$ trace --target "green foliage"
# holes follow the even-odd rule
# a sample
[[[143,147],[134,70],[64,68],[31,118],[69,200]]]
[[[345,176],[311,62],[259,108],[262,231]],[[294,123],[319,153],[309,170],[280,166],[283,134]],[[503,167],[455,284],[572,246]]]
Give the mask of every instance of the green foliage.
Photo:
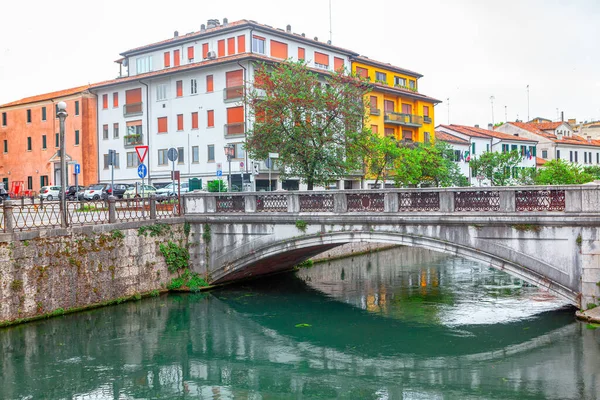
[[[204,240],[206,244],[209,244],[211,240],[211,228],[209,224],[204,224],[203,227],[202,239]]]
[[[519,185],[534,185],[536,182],[538,171],[535,167],[531,167],[529,168],[524,168],[520,169],[518,177],[516,179],[516,184]]]
[[[593,166],[585,166],[583,169],[584,172],[590,175],[595,179],[593,180],[599,180],[600,178],[600,166],[595,165]]]
[[[575,164],[569,163],[561,159],[555,159],[547,162],[539,172],[536,179],[536,184],[541,185],[557,185],[580,184],[586,183],[595,179],[591,174],[584,171],[583,168]]]
[[[140,300],[142,299],[142,295],[138,292],[131,296],[131,299],[134,300]]]
[[[164,234],[170,231],[171,229],[169,225],[160,223],[156,223],[158,224],[142,226],[138,229],[138,236],[143,236],[147,237],[149,233],[151,237],[156,237]]]
[[[184,281],[182,277],[176,277],[178,278],[173,278],[169,284],[167,285],[167,289],[172,290],[176,290],[182,288],[184,284]]]
[[[105,207],[99,207],[95,204],[81,204],[81,206],[80,207],[75,209],[75,212],[95,212],[106,211],[109,209]]]
[[[225,181],[221,180],[213,180],[208,182],[207,187],[208,192],[227,192],[227,184]]]
[[[118,230],[115,230],[111,231],[111,237],[115,240],[119,239],[123,239],[125,238],[125,234],[122,231]]]
[[[300,323],[295,325],[296,328],[303,328],[310,327],[313,325],[306,323]]]
[[[169,272],[173,273],[180,269],[186,268],[188,267],[190,255],[188,250],[186,247],[182,247],[175,243],[170,241],[166,244],[160,244],[159,249],[165,258],[166,263],[168,267]]]
[[[200,290],[201,288],[209,286],[208,284],[199,274],[189,271],[190,270],[185,268],[181,276],[172,279],[170,283],[167,285],[167,289],[172,290],[178,290],[184,288],[194,291]]]
[[[62,308],[57,308],[48,315],[51,316],[56,316],[63,315],[65,314],[65,310]]]
[[[267,159],[269,152],[278,152],[281,180],[295,175],[308,185],[309,190],[318,185],[324,186],[329,182],[339,179],[351,171],[361,169],[364,156],[362,143],[369,132],[363,128],[365,113],[364,95],[369,89],[370,85],[356,77],[339,72],[323,77],[312,71],[302,62],[284,62],[273,66],[262,63],[255,72],[254,88],[249,90],[245,99],[249,113],[255,120],[252,130],[248,131],[246,145],[249,156],[254,159]]]
[[[511,180],[510,172],[520,163],[522,156],[516,149],[509,152],[486,152],[475,158],[470,160],[470,167],[473,172],[473,176],[482,176],[490,181],[493,186],[507,186]]]
[[[191,230],[191,225],[190,223],[186,221],[183,228],[185,236],[188,238]]]
[[[541,226],[537,225],[529,224],[516,224],[511,226],[518,231],[519,231],[526,232],[524,231],[538,232],[541,230]]]
[[[155,289],[156,290],[153,290],[149,293],[150,297],[159,297],[160,295],[160,291]]]
[[[593,303],[588,303],[587,306],[587,310],[593,309],[597,307],[597,304]]]
[[[22,289],[23,287],[23,281],[21,280],[13,280],[10,286],[10,288],[14,291],[18,291]]]
[[[297,265],[298,268],[310,268],[314,265],[314,261],[310,259],[309,259],[302,262]]]
[[[581,247],[582,243],[582,238],[581,234],[579,234],[576,239],[576,242],[577,246]]]
[[[302,220],[297,220],[295,223],[296,228],[301,231],[303,232],[307,232],[306,231],[308,224],[306,221]]]

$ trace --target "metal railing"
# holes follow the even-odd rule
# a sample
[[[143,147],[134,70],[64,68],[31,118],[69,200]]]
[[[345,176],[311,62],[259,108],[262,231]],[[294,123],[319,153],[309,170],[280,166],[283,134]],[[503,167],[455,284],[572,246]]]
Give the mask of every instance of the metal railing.
[[[243,135],[245,132],[245,123],[241,122],[243,123],[237,123],[225,124],[224,127],[224,131],[225,137],[235,135]]]
[[[123,105],[123,113],[124,117],[143,115],[143,102],[138,102],[140,103],[132,103]]]
[[[134,134],[136,135],[126,135],[123,137],[124,143],[124,147],[130,147],[143,144],[143,135],[139,134]]]
[[[235,87],[228,87],[223,90],[223,94],[224,100],[228,101],[232,101],[241,100],[243,96],[244,90],[244,86],[237,86]]]
[[[417,115],[400,113],[390,112],[386,111],[385,116],[385,122],[400,125],[414,127],[421,127],[423,123],[423,117]]]

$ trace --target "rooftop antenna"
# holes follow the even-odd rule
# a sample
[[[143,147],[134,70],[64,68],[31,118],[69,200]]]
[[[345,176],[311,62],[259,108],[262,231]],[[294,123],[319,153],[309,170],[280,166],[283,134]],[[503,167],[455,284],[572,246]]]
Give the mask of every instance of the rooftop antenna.
[[[330,42],[332,42],[332,19],[331,4],[331,0],[329,0],[329,18],[330,32],[329,30],[330,36]]]
[[[505,104],[505,122],[508,122],[507,113],[507,107]]]
[[[491,107],[492,111],[492,125],[496,124],[495,123],[494,118],[494,102],[495,98],[492,94],[492,96],[490,96]]]
[[[530,88],[528,83],[527,88],[527,101],[528,113],[527,121],[528,123],[531,119],[530,118],[530,101],[529,88]]]
[[[450,123],[450,98],[447,98],[447,104],[448,120],[448,126]]]

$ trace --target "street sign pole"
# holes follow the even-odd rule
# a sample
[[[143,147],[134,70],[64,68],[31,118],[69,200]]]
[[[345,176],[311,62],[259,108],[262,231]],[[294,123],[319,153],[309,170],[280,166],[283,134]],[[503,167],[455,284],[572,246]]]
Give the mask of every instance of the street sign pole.
[[[272,191],[271,172],[273,164],[273,159],[278,159],[279,157],[279,153],[271,153],[271,152],[268,154],[269,158],[269,191]]]

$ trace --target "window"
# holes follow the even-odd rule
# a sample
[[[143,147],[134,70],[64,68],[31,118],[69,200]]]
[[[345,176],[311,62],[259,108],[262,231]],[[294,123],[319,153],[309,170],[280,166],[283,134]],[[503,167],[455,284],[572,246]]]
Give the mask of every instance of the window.
[[[192,124],[192,129],[198,129],[198,112],[194,112],[191,114]]]
[[[378,125],[371,125],[371,129],[372,133],[377,134],[378,132]]]
[[[410,89],[414,89],[412,90],[416,89],[416,82],[414,80],[411,80],[410,79],[409,84]]]
[[[542,153],[542,157],[543,159],[547,159],[548,158],[547,154],[547,150],[543,150]]]
[[[377,71],[376,71],[375,75],[376,81],[381,81],[385,82],[387,81],[387,77],[385,73]]]
[[[301,47],[298,47],[298,60],[300,61],[304,61],[305,59],[305,49]]]
[[[356,67],[356,75],[359,77],[368,79],[368,69],[360,67]]]
[[[475,155],[476,153],[476,144],[474,141],[472,144],[472,148],[471,155]]]
[[[49,185],[48,184],[48,177],[47,175],[44,175],[40,176],[40,185],[41,187]]]
[[[204,43],[202,46],[202,53],[203,59],[207,59],[208,55],[209,49],[208,43]]]
[[[42,110],[42,121],[46,121],[47,119],[47,112],[46,107],[42,107],[41,112]]]
[[[177,131],[183,131],[184,129],[184,127],[183,114],[178,114],[177,117]]]
[[[314,62],[316,67],[324,69],[329,69],[329,56],[330,55],[314,51]]]
[[[127,124],[127,135],[141,135],[142,133],[142,123],[141,119],[136,121],[128,121]]]
[[[208,110],[207,113],[207,127],[214,127],[214,110]]]
[[[164,52],[164,57],[163,55],[164,61],[164,68],[167,68],[171,66],[171,59],[170,52]]]
[[[26,111],[27,117],[27,123],[31,123],[31,109],[27,109]]]
[[[103,127],[103,139],[106,140],[107,140],[109,136],[108,133],[108,124],[104,124]]]
[[[136,73],[139,74],[150,72],[152,71],[152,56],[150,55],[151,56],[138,57],[136,60]]]
[[[75,104],[75,116],[79,116],[80,114],[80,105],[79,101],[75,101],[74,106]],[[118,95],[119,94],[115,93],[113,95],[113,107],[117,107],[118,105]],[[117,95],[116,100],[116,105],[115,102],[115,95]]]
[[[490,150],[490,145],[488,142],[486,145],[486,152],[489,152]]]
[[[31,137],[27,137],[27,151],[31,151],[32,149],[32,141]]]
[[[168,164],[167,151],[169,150],[165,149],[159,149],[158,152],[158,165],[166,165]]]
[[[244,143],[235,143],[234,146],[234,154],[233,158],[238,159],[244,159],[245,157]]]
[[[178,49],[173,51],[173,62],[175,67],[180,66],[180,59],[181,61],[180,53],[180,49],[179,51]]]
[[[177,163],[179,164],[183,164],[185,163],[184,156],[184,148],[182,147],[178,147],[177,150],[178,154]]]
[[[158,84],[156,88],[156,100],[159,101],[163,101],[167,99],[167,91],[168,85],[166,84]]]
[[[118,92],[114,92],[113,95],[113,108],[117,108],[119,105],[119,97]],[[78,102],[76,102],[76,113],[78,116],[78,106],[79,108]]]
[[[223,39],[218,41],[218,57],[222,57],[225,56],[225,40]]]
[[[160,117],[157,119],[158,127],[158,133],[167,133],[168,131],[168,122],[167,117]]]
[[[210,162],[214,162],[215,160],[215,158],[214,145],[208,145],[207,149],[208,151],[208,157],[207,161]]]
[[[76,146],[80,144],[80,134],[79,130],[75,130],[75,134],[74,143]]]
[[[586,164],[588,163],[587,156],[587,152],[584,152],[584,163]]]
[[[455,162],[459,162],[461,158],[461,152],[462,154],[461,150],[454,150],[454,160]]]
[[[424,132],[424,141],[425,143],[429,143],[431,142],[430,133],[428,132]],[[487,147],[487,151],[489,151],[489,144],[485,147]]]
[[[570,162],[573,162],[573,151],[570,151],[569,154],[569,158]]]
[[[562,158],[560,156],[560,150],[556,150],[556,158],[558,159]]]
[[[119,139],[119,123],[114,123],[113,126],[113,138],[117,139],[118,137]]]
[[[32,176],[28,176],[27,181],[27,186],[28,190],[32,190],[33,188],[33,178]]]
[[[425,117],[429,117],[429,106],[423,106],[423,114]]]
[[[42,135],[42,148],[43,150],[47,149],[47,137],[46,135]]]
[[[3,147],[4,153],[8,153],[8,142],[9,141],[5,140],[3,142]]]
[[[56,133],[55,136],[55,147],[58,148],[60,147],[59,134],[60,133]]]
[[[224,100],[235,100],[240,99],[243,95],[243,70],[238,70],[226,72],[226,89],[224,92]]]
[[[232,55],[236,53],[235,50],[235,37],[231,37],[227,39],[227,55]]]
[[[199,163],[199,146],[192,146],[192,163]]]
[[[395,139],[395,133],[394,128],[384,128],[384,136],[387,137]]]
[[[104,154],[103,157],[103,169],[108,169],[109,167],[109,158],[108,154]]]
[[[345,63],[343,59],[336,57],[334,57],[334,70],[337,71],[343,71],[345,67]]]
[[[596,164],[600,164],[600,153],[596,153]]]
[[[102,108],[104,109],[108,109],[108,94],[103,94],[102,99]]]
[[[265,38],[258,36],[254,36],[253,34],[252,41],[252,52],[254,53],[265,54]]]
[[[511,145],[511,151],[516,150],[518,149],[518,145],[513,145],[515,144]]]
[[[227,108],[227,116],[226,135],[239,134],[243,134],[245,129],[244,118],[244,109],[242,105],[237,107],[233,107]]]
[[[244,53],[245,51],[245,35],[241,35],[237,37],[238,53]]]
[[[371,115],[376,109],[377,111],[377,97],[375,96],[370,96],[370,105]]]
[[[412,114],[412,105],[410,104],[402,104],[402,113],[407,114]]]
[[[181,80],[177,81],[176,82],[176,97],[182,97],[183,95],[183,85]]]
[[[113,167],[118,169],[120,167],[120,163],[119,159],[120,161],[119,153],[115,153],[114,165],[115,166]]]
[[[273,40],[270,41],[270,46],[271,56],[275,58],[283,59],[287,59],[288,57],[288,45],[285,43],[280,42]]]
[[[128,152],[126,153],[127,161],[127,168],[137,168],[139,165],[139,159],[137,156],[136,152]]]
[[[578,151],[576,151],[574,152],[575,158],[575,162],[578,162]]]
[[[412,142],[412,132],[408,130],[403,130],[402,133],[402,139],[405,141]],[[474,143],[473,146],[474,148]]]
[[[4,112],[2,114],[2,126],[6,126],[7,124],[7,114],[8,113]]]
[[[394,102],[390,100],[384,100],[384,109],[386,113],[393,112],[394,112]]]
[[[187,49],[187,57],[189,62],[192,62],[194,59],[194,48],[193,46],[189,46]]]
[[[395,76],[394,79],[394,84],[395,86],[406,87],[406,79],[401,77]]]
[[[197,80],[195,79],[191,79],[190,84],[190,94],[192,95],[197,94]]]

